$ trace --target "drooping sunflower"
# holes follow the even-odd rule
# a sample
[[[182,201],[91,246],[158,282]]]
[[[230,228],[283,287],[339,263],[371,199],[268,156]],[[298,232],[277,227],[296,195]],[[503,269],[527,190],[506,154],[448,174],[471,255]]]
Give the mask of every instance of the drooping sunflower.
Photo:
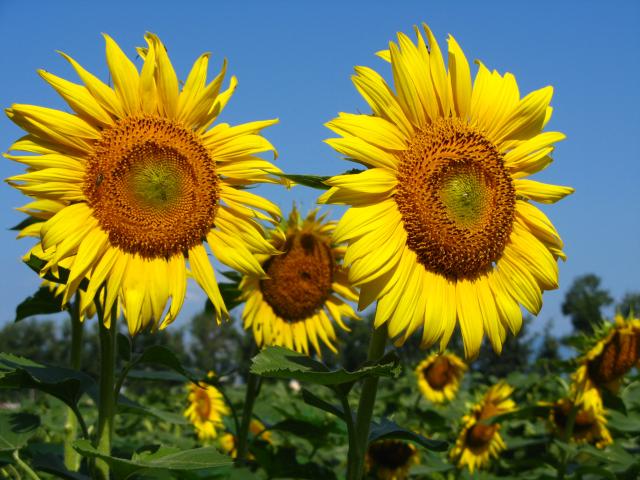
[[[453,400],[459,388],[461,379],[468,368],[464,361],[454,354],[450,353],[439,354],[435,353],[430,355],[417,365],[415,372],[420,390],[426,399],[434,403],[442,403]]]
[[[365,458],[365,463],[368,474],[374,478],[381,480],[403,480],[408,478],[409,471],[412,466],[420,462],[419,455],[416,448],[411,444],[403,441],[391,439],[376,441],[370,444],[367,450]]]
[[[448,71],[439,46],[430,29],[423,25],[428,45],[417,27],[417,44],[403,33],[378,55],[391,64],[395,91],[372,68],[355,67],[354,84],[372,109],[372,114],[340,114],[326,126],[343,137],[326,140],[337,151],[369,168],[360,173],[336,176],[325,182],[333,187],[322,196],[320,202],[351,205],[336,228],[335,241],[349,241],[344,263],[349,266],[349,280],[360,289],[359,309],[378,299],[375,327],[387,322],[389,334],[399,345],[421,326],[424,347],[438,341],[444,350],[457,322],[461,328],[467,358],[476,356],[485,332],[496,351],[500,353],[507,329],[516,334],[523,323],[520,305],[537,314],[542,306],[542,291],[558,287],[557,258],[564,258],[562,241],[549,219],[531,202],[552,203],[573,192],[573,188],[545,184],[525,178],[549,165],[554,144],[565,137],[561,132],[542,132],[551,115],[552,86],[543,88],[521,98],[514,75],[489,71],[481,62],[473,86],[468,61],[453,37],[449,38]]]
[[[450,454],[451,459],[457,462],[459,468],[467,467],[470,472],[488,466],[492,457],[496,459],[506,446],[499,432],[501,426],[497,423],[490,424],[482,422],[498,415],[512,411],[517,407],[509,397],[513,391],[512,387],[502,382],[491,387],[486,393],[482,401],[472,407],[471,411],[462,418],[463,427]]]
[[[263,423],[256,419],[251,419],[249,426],[249,435],[264,441],[268,443],[272,443],[271,432],[267,430]],[[219,442],[220,448],[228,455],[233,458],[237,457],[237,437],[231,433],[226,433],[220,437]],[[248,459],[254,459],[253,455],[249,454]]]
[[[185,297],[188,263],[192,276],[213,302],[217,321],[228,316],[206,249],[205,242],[219,261],[243,273],[264,274],[253,254],[274,252],[272,246],[262,237],[262,228],[256,220],[279,221],[280,213],[276,205],[242,188],[254,182],[274,182],[269,175],[280,170],[255,154],[276,150],[259,132],[278,120],[257,121],[232,127],[223,122],[211,127],[235,90],[237,80],[232,76],[229,88],[221,92],[227,64],[211,82],[206,82],[209,54],[199,56],[181,89],[164,45],[154,34],[146,34],[147,48],[137,50],[144,62],[140,71],[109,36],[105,35],[107,63],[114,87],[108,86],[63,53],[83,83],[78,85],[45,71],[38,72],[67,102],[73,113],[31,105],[14,105],[6,111],[8,117],[28,133],[9,148],[27,155],[5,155],[27,166],[27,173],[9,178],[8,182],[40,203],[34,206],[45,211],[49,201],[63,206],[39,227],[40,242],[32,251],[47,262],[42,272],[56,272],[66,259],[70,273],[62,296],[65,304],[85,278],[89,279],[83,310],[87,308],[102,285],[106,285],[105,312],[120,298],[132,335],[150,324],[163,328],[177,317]]]
[[[309,355],[310,345],[321,355],[320,341],[335,353],[336,334],[331,318],[344,330],[349,330],[341,318],[358,318],[353,309],[345,300],[357,300],[357,295],[349,283],[341,264],[345,249],[332,239],[336,223],[325,219],[325,215],[319,216],[317,210],[312,211],[302,220],[295,206],[283,228],[271,231],[271,244],[276,254],[257,254],[256,258],[268,277],[248,273],[241,282],[242,297],[246,302],[242,316],[245,330],[251,328],[257,345],[276,345],[283,346]]]
[[[621,315],[616,315],[614,324],[608,323],[599,333],[596,343],[580,360],[580,365],[574,376],[574,381],[577,386],[578,393],[595,388],[605,388],[613,392],[618,392],[621,380],[634,366],[639,365],[640,357],[640,320],[631,316],[625,320]]]
[[[569,398],[564,398],[557,401],[550,410],[549,423],[552,429],[559,437],[564,438],[567,434],[566,430],[569,423],[569,418],[573,409],[576,407],[574,423],[571,432],[571,440],[577,443],[588,443],[593,444],[598,448],[603,448],[613,441],[607,426],[605,411],[599,391],[594,387],[581,392],[580,398],[574,401]]]
[[[223,420],[224,416],[229,415],[229,410],[220,391],[214,386],[204,382],[197,384],[191,383],[188,387],[188,399],[189,405],[183,415],[194,425],[197,435],[200,440],[207,440],[216,438],[220,429],[224,428]],[[215,375],[210,371],[207,376],[211,378]]]

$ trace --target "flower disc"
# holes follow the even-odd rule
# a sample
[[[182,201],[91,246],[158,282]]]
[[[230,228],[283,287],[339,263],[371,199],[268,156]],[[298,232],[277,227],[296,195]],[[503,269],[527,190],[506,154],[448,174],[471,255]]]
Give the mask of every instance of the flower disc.
[[[461,121],[452,119],[441,119],[416,133],[408,149],[402,153],[398,173],[398,185],[395,197],[407,235],[407,244],[417,255],[418,261],[429,270],[453,280],[474,279],[490,270],[495,262],[500,258],[511,233],[515,212],[515,190],[502,158],[493,143]]]
[[[110,242],[127,252],[151,258],[166,257],[185,251],[201,242],[213,226],[219,199],[218,179],[213,158],[197,136],[177,123],[163,118],[142,116],[125,118],[104,131],[88,162],[84,191],[100,225],[109,235]]]
[[[260,284],[265,300],[282,319],[290,323],[303,320],[318,311],[324,304],[331,292],[333,280],[334,261],[330,246],[309,233],[303,233],[290,237],[286,242],[283,254],[272,257],[265,265],[265,272],[269,278],[262,280]]]

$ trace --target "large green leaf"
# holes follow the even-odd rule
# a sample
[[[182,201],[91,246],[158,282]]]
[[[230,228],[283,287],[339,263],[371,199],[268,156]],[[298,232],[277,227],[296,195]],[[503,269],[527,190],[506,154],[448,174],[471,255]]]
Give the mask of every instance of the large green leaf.
[[[81,395],[93,388],[97,388],[95,381],[89,376],[79,371],[62,367],[50,366],[37,363],[25,358],[5,353],[0,353],[0,388],[11,388],[15,389],[30,388],[45,392],[61,400],[74,409]]]
[[[394,354],[386,355],[378,363],[364,366],[353,372],[349,372],[343,369],[332,371],[324,364],[309,357],[285,348],[277,346],[266,348],[252,359],[251,372],[264,377],[295,379],[301,381],[330,386],[352,383],[362,378],[372,376],[383,376],[390,377],[397,376],[400,371],[399,359]]]
[[[26,413],[17,413],[0,412],[0,452],[11,451],[18,449],[25,445],[28,440],[35,432],[40,425],[40,419],[38,416]]]
[[[109,456],[99,452],[86,440],[79,440],[74,443],[74,448],[85,457],[102,459],[112,468],[116,478],[128,478],[135,474],[152,471],[187,471],[230,466],[233,462],[232,459],[220,453],[213,447],[204,447],[188,450],[182,450],[174,448],[161,447],[154,452],[145,452],[135,455],[130,460]]]
[[[16,307],[15,323],[31,316],[58,313],[62,311],[61,302],[48,287],[40,287],[33,295],[27,298]]]
[[[408,440],[416,443],[429,450],[440,451],[445,451],[448,447],[447,442],[440,440],[429,439],[415,432],[402,428],[394,422],[387,419],[383,418],[380,423],[372,423],[369,435],[369,444],[377,440],[390,439]]]
[[[344,411],[341,406],[334,405],[320,398],[308,390],[306,389],[302,389],[302,395],[303,401],[307,404],[315,407],[332,414],[345,421],[345,415]]]

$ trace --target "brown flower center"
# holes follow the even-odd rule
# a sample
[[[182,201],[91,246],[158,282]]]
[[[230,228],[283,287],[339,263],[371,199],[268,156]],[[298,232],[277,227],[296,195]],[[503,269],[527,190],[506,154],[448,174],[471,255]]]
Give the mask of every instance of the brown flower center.
[[[386,468],[392,470],[405,466],[413,455],[414,451],[407,443],[395,440],[384,440],[372,443],[368,448],[368,454],[376,466]]]
[[[440,356],[435,359],[430,365],[423,370],[423,374],[432,389],[441,390],[451,382],[454,376],[454,368],[446,357]]]
[[[582,439],[588,436],[596,423],[592,412],[581,408],[576,413],[572,432],[572,436],[577,439]],[[553,416],[554,422],[560,432],[564,435],[569,420],[569,416],[573,407],[573,403],[568,400],[563,400],[553,408]]]
[[[196,392],[196,411],[201,420],[208,420],[211,412],[211,403],[209,398],[205,390],[200,388]]]
[[[626,332],[616,330],[611,338],[604,346],[603,351],[595,358],[587,363],[587,367],[589,376],[597,385],[604,385],[617,380],[626,374],[638,361],[640,352],[639,335],[632,331]]]
[[[395,197],[408,236],[407,245],[417,254],[418,260],[425,268],[453,280],[474,279],[489,271],[502,254],[510,236],[514,219],[516,195],[512,180],[504,165],[503,158],[493,143],[469,125],[457,119],[440,119],[426,127],[415,135],[406,151],[402,152],[398,175],[398,185]]]
[[[101,226],[108,234],[111,243],[129,253],[136,253],[147,258],[167,257],[186,250],[201,242],[213,225],[219,201],[219,184],[215,162],[206,148],[194,133],[175,122],[160,117],[142,116],[125,118],[102,132],[102,138],[94,145],[94,153],[89,157],[84,189],[88,202]]]
[[[467,433],[466,444],[473,449],[483,449],[489,445],[499,427],[497,423],[490,424],[482,423],[483,420],[487,420],[503,412],[494,402],[487,402],[477,416],[478,423],[469,429]]]
[[[299,233],[289,237],[283,248],[284,253],[270,258],[264,265],[264,269],[269,278],[260,281],[260,285],[264,298],[278,316],[290,323],[304,320],[318,311],[330,295],[332,288],[335,261],[330,246],[310,233]]]

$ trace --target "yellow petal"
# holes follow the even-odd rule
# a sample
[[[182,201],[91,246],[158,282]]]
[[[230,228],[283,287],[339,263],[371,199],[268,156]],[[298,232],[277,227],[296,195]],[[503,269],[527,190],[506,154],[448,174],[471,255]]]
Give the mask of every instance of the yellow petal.
[[[514,184],[517,194],[531,200],[548,204],[554,203],[575,191],[572,187],[547,184],[527,179],[515,179]]]
[[[470,111],[472,86],[470,68],[465,55],[453,36],[449,36],[448,40],[449,58],[450,83],[453,96],[453,106],[459,118],[466,119]]]
[[[390,150],[404,150],[407,146],[407,140],[401,131],[392,123],[382,118],[356,114],[340,113],[339,117],[327,123],[326,126],[335,132],[344,136],[355,136],[366,140],[374,145]]]
[[[139,93],[139,75],[135,66],[123,52],[115,41],[108,35],[103,33],[106,44],[106,58],[114,85],[115,91],[126,112],[130,114],[139,113],[141,104]]]
[[[193,276],[196,281],[206,293],[213,305],[216,313],[215,317],[217,322],[228,319],[228,313],[220,292],[213,269],[207,255],[205,248],[201,243],[189,249],[189,262]]]

